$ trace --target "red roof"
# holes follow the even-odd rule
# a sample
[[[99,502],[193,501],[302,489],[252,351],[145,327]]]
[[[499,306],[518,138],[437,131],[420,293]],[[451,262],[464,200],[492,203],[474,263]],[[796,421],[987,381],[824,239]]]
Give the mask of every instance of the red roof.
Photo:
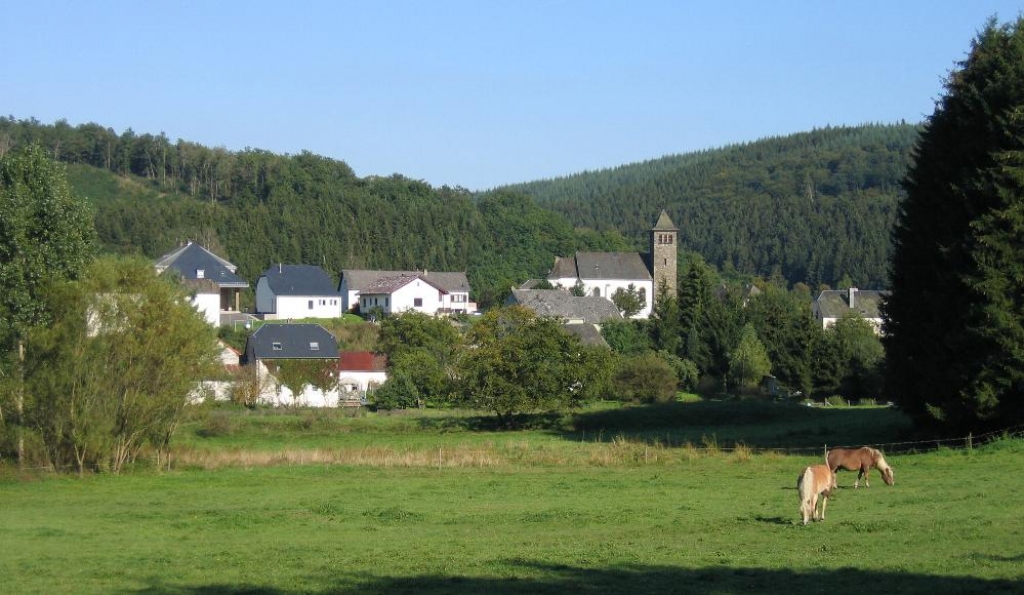
[[[364,351],[357,352],[349,351],[343,351],[339,353],[339,359],[337,369],[340,371],[362,371],[366,372],[381,371],[385,371],[387,359],[385,355]]]

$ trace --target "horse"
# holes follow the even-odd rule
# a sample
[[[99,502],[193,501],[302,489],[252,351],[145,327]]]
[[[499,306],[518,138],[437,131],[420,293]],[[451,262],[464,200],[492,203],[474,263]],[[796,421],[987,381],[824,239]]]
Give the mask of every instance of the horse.
[[[797,479],[797,489],[800,500],[800,509],[804,526],[811,520],[824,520],[827,501],[836,487],[836,476],[829,466],[824,464],[808,466]],[[822,501],[819,517],[817,513],[817,503],[820,494]]]
[[[840,469],[852,471],[859,471],[854,487],[858,488],[861,477],[865,480],[865,486],[869,488],[868,475],[872,467],[878,469],[884,482],[890,486],[894,484],[893,470],[885,460],[881,451],[866,446],[854,449],[836,448],[827,452],[827,463],[830,469],[834,472]]]

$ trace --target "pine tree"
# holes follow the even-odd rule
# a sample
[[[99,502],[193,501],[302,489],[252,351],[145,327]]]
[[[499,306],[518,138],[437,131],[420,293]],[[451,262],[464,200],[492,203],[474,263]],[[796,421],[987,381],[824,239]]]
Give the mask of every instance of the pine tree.
[[[940,100],[921,137],[915,162],[904,182],[907,196],[901,208],[894,234],[895,245],[891,269],[892,295],[884,306],[887,392],[921,422],[959,431],[1006,425],[1021,421],[1024,392],[1024,164],[1024,18],[1002,26],[991,20],[973,43],[970,54],[948,78],[945,96]]]

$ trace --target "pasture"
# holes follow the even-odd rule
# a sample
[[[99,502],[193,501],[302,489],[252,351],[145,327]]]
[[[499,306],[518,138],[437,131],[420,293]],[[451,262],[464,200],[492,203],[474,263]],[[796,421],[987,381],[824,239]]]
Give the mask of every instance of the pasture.
[[[557,421],[517,432],[489,432],[477,418],[431,414],[310,421],[308,414],[256,415],[234,412],[187,428],[174,469],[161,473],[140,470],[130,475],[27,478],[8,473],[0,482],[0,591],[15,593],[492,593],[771,593],[876,591],[931,594],[1021,592],[1024,579],[1024,523],[1015,500],[1024,463],[1024,442],[1011,438],[973,449],[886,456],[896,473],[896,485],[851,489],[856,473],[842,472],[825,521],[801,526],[796,488],[797,473],[822,457],[808,453],[760,452],[756,447],[718,448],[746,423],[742,417],[693,410],[692,422],[658,430],[633,418],[648,412],[623,412],[618,427],[602,432],[584,421]],[[756,433],[763,444],[816,431],[816,421],[797,419],[795,428],[778,421]],[[826,412],[871,418],[870,428],[903,426],[891,411],[879,410]],[[716,427],[726,434],[710,440],[703,424],[719,414],[734,420]],[[261,459],[257,453],[292,452],[292,457]]]

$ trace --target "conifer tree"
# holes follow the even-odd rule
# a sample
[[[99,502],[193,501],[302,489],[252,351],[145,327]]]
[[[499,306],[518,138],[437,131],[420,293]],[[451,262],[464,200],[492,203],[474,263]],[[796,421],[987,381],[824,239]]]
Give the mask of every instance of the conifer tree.
[[[1002,26],[991,20],[973,43],[969,54],[948,77],[945,91],[920,138],[916,161],[904,180],[907,196],[901,207],[894,235],[895,244],[891,272],[892,295],[884,305],[887,392],[922,423],[957,431],[1009,425],[1024,420],[1024,178],[1024,18]]]

